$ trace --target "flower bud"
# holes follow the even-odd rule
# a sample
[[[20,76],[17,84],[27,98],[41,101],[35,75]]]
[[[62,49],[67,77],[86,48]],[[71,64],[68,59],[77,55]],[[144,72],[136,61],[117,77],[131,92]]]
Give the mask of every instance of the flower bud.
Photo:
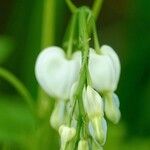
[[[104,112],[103,114],[103,102],[101,96],[93,89],[89,86],[88,85],[86,90],[84,87],[83,94],[83,103],[86,114],[87,113],[90,120],[97,116],[103,116]]]
[[[47,48],[40,53],[37,59],[35,67],[35,73],[37,80],[40,85],[50,96],[60,99],[67,99],[69,98],[70,90],[73,84],[77,79],[79,75],[80,68],[81,62],[81,52],[76,52],[72,55],[72,59],[68,60],[65,55],[64,51],[61,48],[57,47],[50,47],[48,48]]]
[[[105,105],[105,111],[107,118],[115,124],[119,122],[121,115],[119,107],[120,105],[118,96],[114,93],[106,93],[105,95],[104,93]]]
[[[120,74],[120,64],[119,59],[117,55],[113,49],[110,47],[105,45],[101,47],[101,54],[97,54],[93,49],[90,49],[89,67],[89,71],[91,76],[92,81],[92,85],[95,90],[102,92],[111,91],[115,91],[117,87],[118,82]]]
[[[105,117],[96,117],[92,119],[89,123],[89,129],[90,133],[94,140],[95,141],[101,145],[104,145],[106,140],[107,132],[107,124],[105,119],[103,118]]]
[[[80,140],[78,144],[78,150],[89,150],[89,146],[87,141],[85,140]]]
[[[72,127],[64,126],[66,125],[61,125],[59,129],[59,133],[61,137],[61,150],[65,150],[65,149],[67,142],[70,142],[68,141],[72,140],[76,133],[76,129]]]
[[[65,118],[64,114],[65,108],[65,101],[61,100],[58,100],[58,102],[57,100],[53,111],[50,118],[50,123],[53,128],[57,130],[60,126],[61,125],[64,123]]]

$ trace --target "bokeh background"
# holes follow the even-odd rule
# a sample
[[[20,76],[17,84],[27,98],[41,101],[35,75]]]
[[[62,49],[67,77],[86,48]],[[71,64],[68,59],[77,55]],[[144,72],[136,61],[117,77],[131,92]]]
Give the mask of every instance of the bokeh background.
[[[121,60],[122,68],[120,83],[116,92],[119,96],[121,104],[122,120],[117,126],[109,123],[108,134],[108,138],[105,147],[106,150],[150,150],[150,8],[150,0],[104,0],[102,10],[97,21],[97,26],[101,45],[102,44],[107,44],[112,46],[117,52]],[[34,74],[34,66],[36,58],[41,49],[42,21],[43,4],[44,0],[0,0],[0,66],[9,70],[22,81],[29,90],[34,98],[37,99],[38,86]],[[5,150],[20,150],[25,149],[38,150],[58,149],[57,133],[51,129],[49,129],[48,114],[45,120],[41,117],[39,123],[34,117],[29,110],[27,106],[19,95],[10,84],[1,78],[0,81],[0,149]],[[71,14],[64,1],[65,0],[55,0],[55,17],[54,22],[55,26],[54,30],[55,34],[55,38],[52,44],[61,46],[65,30]],[[92,0],[74,0],[74,2],[78,7],[84,4],[91,6],[93,2]]]

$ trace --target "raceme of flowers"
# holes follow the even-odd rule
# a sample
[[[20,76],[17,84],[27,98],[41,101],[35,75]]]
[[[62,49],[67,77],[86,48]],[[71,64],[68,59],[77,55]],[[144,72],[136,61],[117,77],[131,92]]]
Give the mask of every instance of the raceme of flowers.
[[[85,70],[83,68],[83,61],[84,55],[81,50],[73,50],[76,51],[72,53],[71,58],[67,58],[65,51],[61,48],[56,46],[52,46],[45,49],[40,53],[37,59],[35,67],[35,72],[37,80],[40,85],[47,94],[55,99],[55,106],[50,118],[50,122],[51,126],[57,130],[60,135],[61,143],[61,150],[72,149],[74,148],[80,150],[90,150],[88,149],[97,150],[101,149],[105,143],[107,135],[107,125],[106,118],[115,124],[118,123],[121,115],[119,108],[119,99],[115,92],[117,88],[118,83],[120,74],[120,62],[117,54],[109,45],[104,45],[99,48],[100,53],[96,52],[95,48],[88,48],[88,62],[86,65]],[[81,80],[83,75],[84,75],[82,71],[83,69],[86,73],[85,74],[87,80]]]

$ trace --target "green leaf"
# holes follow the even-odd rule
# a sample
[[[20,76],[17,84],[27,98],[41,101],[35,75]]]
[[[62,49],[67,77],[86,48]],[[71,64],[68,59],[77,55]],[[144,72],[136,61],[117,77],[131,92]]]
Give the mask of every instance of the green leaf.
[[[12,41],[9,37],[7,37],[3,36],[5,37],[0,37],[0,64],[2,64],[9,56],[13,49],[14,45]]]
[[[8,141],[21,141],[28,137],[30,137],[34,132],[35,124],[35,120],[33,116],[25,104],[20,102],[18,97],[8,96],[0,96],[0,134],[0,140],[1,142]]]

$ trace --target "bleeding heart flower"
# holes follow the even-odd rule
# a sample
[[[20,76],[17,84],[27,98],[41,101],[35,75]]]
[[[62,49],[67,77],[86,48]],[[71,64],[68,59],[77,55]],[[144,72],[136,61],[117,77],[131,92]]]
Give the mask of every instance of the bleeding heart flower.
[[[102,92],[111,91],[115,91],[117,87],[118,82],[120,74],[120,62],[118,57],[114,50],[110,47],[105,45],[101,47],[101,54],[97,54],[93,49],[90,49],[89,68],[90,73],[92,81],[93,87],[94,88],[98,91]]]
[[[37,59],[35,69],[35,74],[38,82],[41,86],[50,96],[60,99],[67,99],[69,98],[70,90],[74,82],[77,81],[79,74],[81,62],[81,52],[76,52],[72,55],[72,59],[67,59],[65,54],[63,50],[61,48],[52,46],[54,47],[51,47],[47,48],[40,53]]]

